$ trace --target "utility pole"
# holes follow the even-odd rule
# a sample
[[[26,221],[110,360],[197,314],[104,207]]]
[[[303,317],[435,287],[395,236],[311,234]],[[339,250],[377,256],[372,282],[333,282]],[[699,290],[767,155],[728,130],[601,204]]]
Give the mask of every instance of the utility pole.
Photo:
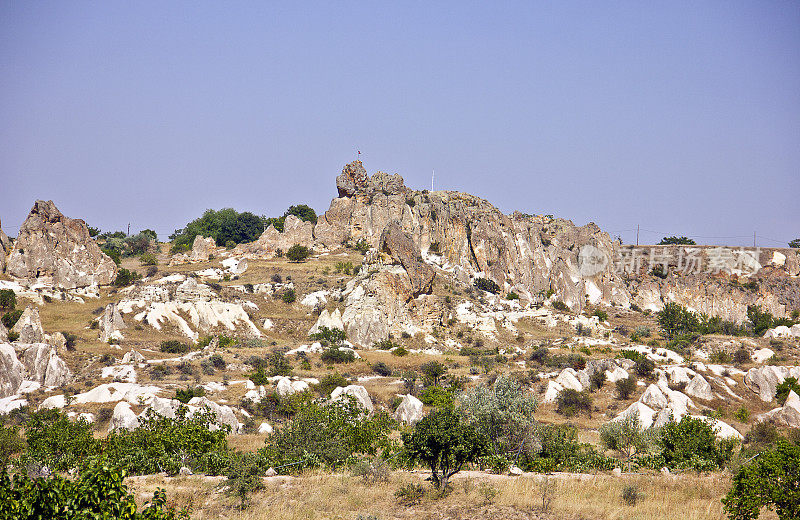
[[[754,231],[753,247],[756,248],[756,231]]]
[[[130,236],[130,223],[128,223],[127,230],[127,235]]]
[[[636,237],[636,244],[638,247],[639,243],[639,224],[637,224]]]
[[[432,193],[434,190],[435,171],[436,170],[432,170],[431,190]]]

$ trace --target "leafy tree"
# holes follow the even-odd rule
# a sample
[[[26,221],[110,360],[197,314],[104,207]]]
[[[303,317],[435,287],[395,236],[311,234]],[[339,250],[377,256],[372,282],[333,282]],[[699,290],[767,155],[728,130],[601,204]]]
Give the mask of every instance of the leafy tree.
[[[619,399],[623,400],[627,400],[630,396],[636,389],[637,385],[637,380],[634,376],[629,376],[628,378],[617,380],[615,384],[616,392]]]
[[[153,242],[157,242],[158,238],[157,234],[154,230],[150,229],[145,229],[140,232],[141,235],[149,236]]]
[[[679,237],[675,236],[665,237],[660,241],[658,245],[696,245],[696,242],[693,240],[684,236]]]
[[[463,468],[465,464],[476,461],[480,457],[488,453],[488,441],[473,425],[463,422],[461,416],[450,407],[433,411],[417,423],[412,432],[404,432],[402,435],[404,446],[412,460],[420,460],[431,469],[434,486],[438,489],[446,489],[449,479]]]
[[[0,520],[37,520],[41,519],[68,520],[107,519],[130,520],[189,520],[188,512],[178,512],[166,506],[166,495],[163,489],[157,489],[151,502],[139,512],[134,497],[123,483],[125,473],[116,470],[105,464],[97,464],[83,471],[77,479],[73,480],[57,475],[50,478],[30,478],[23,473],[10,476],[4,470],[0,475]]]
[[[792,377],[787,377],[784,381],[777,385],[775,398],[780,406],[784,405],[789,395],[790,391],[794,391],[796,394],[800,395],[800,387],[796,378]]]
[[[754,333],[759,336],[763,335],[766,331],[774,326],[774,318],[772,314],[768,312],[762,311],[760,306],[756,305],[752,305],[747,307],[747,313],[748,319],[752,325]]]
[[[620,421],[616,421],[607,423],[600,428],[600,440],[603,447],[616,452],[622,457],[624,461],[629,462],[635,455],[648,452],[655,445],[655,436],[652,429],[644,429],[640,421],[638,413],[634,412]]]
[[[667,302],[662,310],[657,313],[658,322],[668,339],[672,339],[676,337],[692,333],[698,330],[700,325],[699,319],[696,314],[673,302]]]
[[[721,500],[730,520],[754,520],[759,517],[761,509],[765,507],[776,511],[779,519],[787,520],[800,518],[800,446],[780,439],[773,449],[762,453],[751,462],[741,467],[734,478],[732,487],[727,495]]]
[[[7,312],[0,319],[5,327],[10,330],[17,322],[20,318],[23,312],[22,308]]]
[[[788,245],[791,248],[800,248],[800,237],[789,242]]]
[[[87,227],[90,237],[95,238],[99,236],[101,232],[100,228],[93,227],[91,226],[87,226]]]
[[[114,281],[114,285],[117,287],[123,287],[128,286],[132,284],[137,280],[141,279],[141,275],[140,275],[134,271],[131,271],[125,268],[119,268],[117,275]]]
[[[292,262],[301,262],[307,259],[311,254],[311,250],[307,247],[299,244],[295,244],[288,249],[286,253],[286,257]]]
[[[316,341],[325,341],[332,345],[341,345],[346,339],[346,332],[336,327],[330,328],[323,326],[319,328],[317,333],[309,334],[309,338]]]
[[[644,355],[640,355],[635,362],[634,369],[637,375],[641,377],[649,379],[653,377],[653,372],[655,368],[655,363]]]
[[[388,448],[388,434],[391,428],[392,420],[385,412],[376,412],[372,417],[368,417],[353,398],[327,403],[313,401],[304,403],[294,416],[266,438],[264,447],[258,452],[273,468],[285,464],[293,464],[289,468],[293,471],[298,471],[308,467],[318,467],[324,465],[331,468],[337,468],[346,462],[356,453],[375,455],[379,449]]]
[[[225,471],[225,475],[227,479],[225,482],[225,490],[226,494],[239,498],[240,502],[240,509],[245,509],[247,505],[249,496],[252,492],[264,489],[264,485],[263,476],[266,471],[262,459],[258,454],[246,453],[236,453],[230,459]]]
[[[285,221],[287,216],[291,215],[295,216],[301,220],[306,222],[317,223],[317,216],[315,211],[310,206],[303,204],[290,206],[288,210],[280,217],[270,218],[262,217],[265,229],[271,225],[279,232],[284,232]]]
[[[94,438],[92,431],[92,425],[82,419],[72,421],[58,410],[47,409],[32,413],[25,426],[25,432],[27,440],[27,450],[23,456],[28,460],[37,462],[48,466],[51,470],[62,471],[77,467],[84,459],[97,453],[100,442]]]
[[[232,208],[225,208],[218,211],[209,209],[199,218],[187,224],[185,228],[176,230],[170,237],[174,248],[187,250],[191,247],[196,236],[213,237],[218,245],[223,245],[232,240],[237,244],[255,241],[262,233],[264,226],[261,218],[249,212],[240,213]]]
[[[732,455],[733,445],[729,442],[717,440],[713,426],[703,419],[685,416],[678,422],[669,422],[661,428],[659,443],[661,447],[661,455],[667,467],[683,469],[688,468],[699,470],[709,470],[723,467]]]
[[[26,445],[24,438],[21,437],[19,432],[20,428],[17,426],[4,426],[0,422],[0,466],[5,467],[9,462],[11,457],[23,451]]]
[[[434,386],[438,386],[443,375],[445,375],[448,369],[444,364],[434,360],[420,366],[420,369],[429,384]]]
[[[536,397],[524,388],[512,377],[500,375],[491,386],[481,385],[474,389],[461,395],[458,399],[459,409],[467,422],[488,436],[490,449],[495,456],[502,456],[517,462],[521,455],[528,452],[536,425],[534,414],[538,405]]]

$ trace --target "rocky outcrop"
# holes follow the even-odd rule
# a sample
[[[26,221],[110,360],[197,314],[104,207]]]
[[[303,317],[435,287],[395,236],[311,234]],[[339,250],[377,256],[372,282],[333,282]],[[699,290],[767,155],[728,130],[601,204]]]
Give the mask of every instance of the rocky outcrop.
[[[387,255],[393,260],[403,266],[407,273],[411,284],[411,292],[408,299],[424,294],[429,294],[432,290],[435,273],[434,269],[423,262],[419,251],[409,235],[405,233],[397,222],[391,222],[384,230],[381,235],[379,245],[379,251]]]
[[[208,261],[211,254],[214,250],[216,246],[215,240],[211,237],[206,238],[198,235],[193,242],[192,249],[188,256],[189,262],[203,262]]]
[[[285,252],[294,245],[298,244],[310,248],[314,246],[314,238],[313,234],[314,224],[310,222],[306,222],[293,215],[288,215],[285,220],[283,232],[278,231],[273,225],[269,226],[256,241],[237,246],[236,251],[240,253],[266,257],[274,257],[279,250]]]
[[[111,303],[106,306],[103,315],[100,320],[100,340],[103,342],[107,342],[110,340],[120,340],[124,338],[121,331],[127,327],[120,313],[116,303]]]
[[[788,396],[783,406],[772,410],[756,417],[756,421],[761,422],[772,422],[782,426],[788,426],[794,428],[800,427],[800,398],[794,391],[790,391]]]
[[[4,343],[0,343],[0,398],[4,398],[16,394],[25,376],[25,368],[17,357],[15,349],[12,345]]]
[[[8,274],[16,278],[31,281],[35,280],[61,288],[70,289],[95,285],[108,285],[114,280],[118,267],[108,256],[104,254],[90,236],[85,221],[66,217],[58,210],[52,201],[37,201],[20,229],[13,251],[8,257],[6,270]]]
[[[109,425],[109,431],[112,431],[122,429],[132,430],[139,426],[139,419],[133,411],[129,403],[125,401],[120,401],[114,408],[112,416]]]
[[[40,343],[44,341],[44,332],[42,328],[41,322],[38,309],[29,305],[23,312],[19,319],[11,331],[19,334],[18,341],[22,343]]]
[[[610,236],[591,223],[580,227],[567,220],[545,216],[516,213],[505,215],[487,201],[468,194],[442,191],[433,192],[408,190],[399,175],[391,176],[378,172],[371,179],[359,161],[346,165],[337,179],[338,196],[314,227],[314,238],[319,245],[331,248],[361,240],[376,248],[381,247],[381,237],[389,224],[396,223],[427,261],[431,261],[430,253],[437,251],[442,265],[463,283],[470,284],[475,277],[485,277],[497,282],[505,293],[513,291],[532,300],[553,290],[553,299],[563,301],[574,311],[582,310],[586,303],[613,305],[629,308],[632,302],[644,309],[661,310],[665,302],[674,301],[697,311],[741,323],[746,319],[746,306],[756,304],[776,316],[785,316],[787,312],[800,307],[800,282],[795,277],[800,267],[800,259],[795,251],[786,249],[778,255],[766,251],[760,255],[735,252],[721,265],[720,274],[692,274],[676,277],[673,264],[668,264],[669,275],[663,280],[651,274],[652,265],[665,250],[660,248],[650,257],[643,253],[627,273],[622,272],[630,248],[611,241]],[[757,291],[737,281],[739,276],[746,276],[760,284]],[[705,248],[701,254],[707,263],[713,249]],[[677,260],[680,252],[667,250]],[[773,257],[780,259],[779,265],[770,262]]]
[[[18,343],[14,346],[6,343],[0,345],[0,398],[4,398],[23,391],[23,386],[34,387],[51,387],[60,386],[68,383],[72,376],[71,372],[64,361],[58,356],[54,347],[43,343],[27,344]]]
[[[11,241],[2,229],[2,225],[0,222],[0,273],[4,272],[6,265],[7,256],[11,249]]]
[[[750,368],[743,379],[746,386],[758,394],[761,400],[765,402],[771,402],[775,397],[776,387],[788,377],[794,377],[800,380],[800,367],[774,366],[770,365],[756,368]]]
[[[373,412],[374,408],[373,404],[366,389],[362,386],[358,385],[349,385],[345,387],[337,387],[331,394],[331,401],[334,402],[349,398],[353,398],[357,405],[371,414]]]

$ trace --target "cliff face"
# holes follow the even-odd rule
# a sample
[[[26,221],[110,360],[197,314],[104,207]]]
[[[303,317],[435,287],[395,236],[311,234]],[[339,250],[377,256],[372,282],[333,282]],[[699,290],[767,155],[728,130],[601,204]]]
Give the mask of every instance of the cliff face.
[[[754,272],[763,265],[773,265],[769,276],[737,271],[742,262],[723,266],[720,273],[710,274],[701,273],[683,277],[670,275],[665,279],[652,276],[645,260],[642,269],[627,273],[619,272],[622,246],[612,243],[610,236],[593,223],[577,227],[571,221],[547,216],[505,215],[487,201],[469,194],[444,191],[412,191],[404,185],[402,177],[379,172],[370,178],[359,160],[346,166],[337,179],[338,198],[333,199],[329,209],[319,220],[314,229],[315,243],[330,248],[364,239],[371,247],[379,248],[382,232],[394,222],[405,232],[422,255],[436,251],[447,260],[446,270],[465,283],[478,276],[490,278],[499,284],[504,293],[512,291],[532,299],[552,295],[578,312],[588,303],[612,305],[628,308],[632,304],[658,311],[666,301],[674,301],[703,312],[740,322],[746,318],[746,305],[759,304],[777,316],[783,316],[788,309],[800,307],[797,273],[791,273],[800,260],[796,251],[783,250],[784,261],[781,265],[770,264],[770,258],[755,258],[746,266]],[[758,277],[758,291],[731,280],[731,274]]]

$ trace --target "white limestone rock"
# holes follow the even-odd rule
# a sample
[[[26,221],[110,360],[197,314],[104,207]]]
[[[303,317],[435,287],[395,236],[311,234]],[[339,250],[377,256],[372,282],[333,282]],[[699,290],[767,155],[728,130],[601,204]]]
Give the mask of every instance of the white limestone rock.
[[[131,430],[137,428],[139,425],[139,420],[135,413],[133,412],[129,403],[125,401],[120,401],[115,407],[109,425],[109,431],[112,431],[120,429],[126,429]]]
[[[409,424],[414,424],[423,418],[423,403],[411,394],[406,394],[395,412],[394,416],[397,421]]]
[[[354,398],[359,406],[370,413],[374,411],[373,403],[365,387],[358,385],[349,385],[345,387],[337,387],[331,394],[331,401],[338,401],[347,397],[350,396]]]
[[[684,391],[687,395],[706,400],[711,400],[714,396],[711,386],[705,378],[699,374],[697,374],[686,387]]]

